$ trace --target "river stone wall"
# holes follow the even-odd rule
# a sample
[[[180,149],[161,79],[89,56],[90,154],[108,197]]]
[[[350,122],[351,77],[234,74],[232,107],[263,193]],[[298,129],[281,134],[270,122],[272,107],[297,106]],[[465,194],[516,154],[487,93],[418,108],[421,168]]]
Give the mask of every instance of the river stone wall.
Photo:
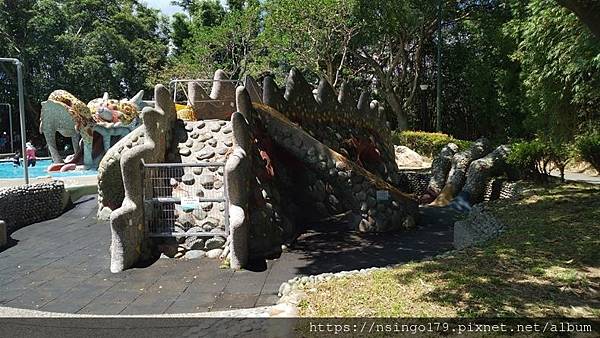
[[[55,218],[61,215],[69,203],[69,196],[62,181],[54,181],[47,183],[31,184],[8,188],[0,190],[0,220],[6,221],[7,230],[12,230],[35,223]]]
[[[279,145],[314,172],[317,179],[313,185],[321,184],[331,187],[331,193],[327,198],[327,203],[338,204],[351,211],[355,217],[351,222],[352,227],[357,230],[365,232],[380,232],[410,228],[414,226],[414,219],[417,209],[416,201],[379,177],[371,173],[315,139],[274,109],[265,105],[255,104],[255,110],[260,121],[274,142]]]
[[[519,198],[523,194],[524,188],[522,181],[511,181],[505,178],[500,177],[496,177],[489,180],[486,186],[483,201],[486,202],[497,200],[510,199],[510,200]]]
[[[143,144],[146,135],[145,128],[137,128],[118,142],[107,151],[99,165],[98,172],[98,201],[99,205],[98,212],[98,218],[102,220],[110,220],[110,213],[120,207],[125,196],[121,166],[120,162],[122,157],[136,147]],[[194,117],[193,120],[202,120],[209,119],[229,121],[232,113],[236,110],[235,105],[235,85],[231,82],[217,82],[221,80],[227,80],[228,76],[221,70],[217,70],[214,75],[214,82],[210,94],[206,93],[198,83],[192,81],[188,85],[188,106],[192,107]]]
[[[172,145],[167,152],[166,163],[225,163],[232,150],[233,142],[233,131],[230,121],[210,119],[199,121],[178,121],[174,126]],[[178,258],[185,255],[196,258],[206,256],[209,251],[223,248],[227,240],[225,236],[217,235],[211,238],[195,236],[183,236],[187,233],[200,232],[225,232],[224,212],[226,203],[220,202],[201,202],[199,208],[192,210],[184,210],[176,203],[174,213],[174,232],[180,234],[178,243],[172,243],[179,248],[165,248],[170,243],[164,243],[159,246],[162,252],[169,256]],[[168,196],[179,198],[194,196],[202,198],[219,198],[224,195],[224,167],[184,167],[171,170],[172,176],[162,182],[165,186],[155,186],[151,187],[155,191],[164,193]],[[219,256],[222,252],[212,251],[210,256]]]
[[[487,210],[485,204],[478,204],[471,209],[466,219],[455,222],[454,227],[453,244],[456,249],[460,249],[478,244],[490,239],[497,237],[506,227],[492,214]]]
[[[401,190],[411,194],[417,199],[418,199],[426,193],[430,180],[432,175],[430,170],[400,170],[398,174],[398,182],[397,187]]]
[[[286,80],[284,88],[280,89],[271,77],[266,77],[263,82],[262,102],[281,113],[291,121],[297,124],[306,132],[328,147],[392,184],[397,180],[397,166],[395,160],[395,151],[390,137],[391,133],[386,121],[381,114],[379,102],[370,99],[369,94],[365,91],[354,90],[344,85],[337,96],[332,86],[325,80],[321,80],[316,90],[311,86],[297,69],[292,68]]]
[[[503,177],[489,177],[483,184],[483,192],[484,190],[482,201],[487,202],[497,200],[518,198],[523,190],[522,182],[517,181],[513,181]],[[429,192],[428,186],[432,176],[431,172],[427,170],[402,170],[399,172],[400,182],[400,187],[402,191],[406,191],[411,194],[418,200]]]

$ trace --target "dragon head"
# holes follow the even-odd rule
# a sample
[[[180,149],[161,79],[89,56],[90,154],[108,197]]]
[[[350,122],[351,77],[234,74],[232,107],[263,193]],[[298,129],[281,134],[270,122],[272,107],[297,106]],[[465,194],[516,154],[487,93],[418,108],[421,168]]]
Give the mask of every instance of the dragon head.
[[[143,97],[144,91],[140,90],[135,96],[128,100],[124,99],[122,100],[110,99],[108,93],[105,93],[103,97],[92,100],[87,105],[93,116],[97,122],[104,122],[115,123],[120,122],[126,125],[130,124],[138,117],[140,112],[143,107]]]

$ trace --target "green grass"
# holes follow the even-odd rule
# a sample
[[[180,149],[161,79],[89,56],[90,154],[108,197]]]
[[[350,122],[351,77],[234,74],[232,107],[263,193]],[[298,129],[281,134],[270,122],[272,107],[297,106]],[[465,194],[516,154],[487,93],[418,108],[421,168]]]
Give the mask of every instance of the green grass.
[[[300,315],[305,316],[385,316],[418,317],[541,316],[600,317],[600,187],[580,184],[533,188],[529,196],[520,201],[492,203],[492,210],[499,219],[511,227],[501,236],[480,246],[458,251],[448,256],[404,265],[396,268],[364,275],[335,279],[305,286],[306,298],[300,303]]]

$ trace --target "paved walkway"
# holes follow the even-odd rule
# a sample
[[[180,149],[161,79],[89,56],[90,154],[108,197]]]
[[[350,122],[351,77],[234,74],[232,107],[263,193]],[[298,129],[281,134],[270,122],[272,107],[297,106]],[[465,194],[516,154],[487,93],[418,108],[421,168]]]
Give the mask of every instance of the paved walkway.
[[[338,229],[322,229],[308,232],[299,238],[296,244],[279,258],[256,266],[257,272],[220,269],[218,261],[205,258],[193,260],[160,259],[148,267],[132,269],[115,275],[108,271],[110,235],[109,225],[96,221],[96,196],[89,196],[82,199],[73,209],[56,219],[24,227],[11,234],[11,246],[0,252],[0,306],[66,313],[122,315],[131,314],[166,314],[214,311],[246,308],[276,304],[279,285],[295,276],[357,269],[375,266],[383,266],[427,257],[452,248],[451,214],[439,209],[424,209],[420,230],[381,236],[352,234]]]
[[[600,184],[600,175],[596,176],[587,175],[582,173],[566,172],[565,173],[565,180],[568,181],[572,181],[585,183],[596,184]],[[560,177],[560,173],[558,170],[554,170],[550,172],[552,176],[561,178]]]

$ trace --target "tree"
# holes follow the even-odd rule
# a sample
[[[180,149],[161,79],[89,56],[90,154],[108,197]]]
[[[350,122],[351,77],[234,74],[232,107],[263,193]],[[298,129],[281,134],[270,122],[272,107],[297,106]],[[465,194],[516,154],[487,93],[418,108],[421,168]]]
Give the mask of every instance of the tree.
[[[257,44],[257,38],[259,33],[260,21],[260,8],[257,4],[241,10],[229,11],[218,26],[200,27],[194,31],[194,35],[190,42],[188,51],[189,55],[193,55],[194,59],[207,66],[207,73],[210,74],[217,68],[221,68],[225,70],[234,78],[239,78],[245,75],[249,63],[253,62],[254,57],[258,51]]]
[[[455,23],[445,29],[444,61],[442,65],[443,89],[443,130],[460,139],[476,139],[482,136],[502,142],[507,138],[523,136],[523,121],[525,114],[522,103],[524,98],[520,78],[520,63],[510,57],[517,48],[517,42],[505,34],[503,28],[512,18],[511,9],[505,6],[495,5],[473,8],[468,17]],[[424,67],[421,83],[434,84],[436,70],[431,67]],[[436,47],[432,45],[426,48],[424,64],[429,66],[435,62],[429,49]],[[425,94],[434,90],[422,92],[418,90],[417,95]],[[433,95],[430,95],[431,99],[430,107],[434,106]],[[433,127],[433,120],[428,124]]]
[[[201,0],[198,5],[196,9],[191,13],[192,18],[196,28],[201,27],[213,27],[219,25],[223,19],[225,15],[225,11],[224,9],[218,0]]]
[[[424,69],[425,46],[432,41],[438,26],[437,1],[425,1],[409,0],[405,1],[367,0],[360,0],[357,8],[356,15],[364,24],[365,28],[356,39],[359,44],[356,48],[357,54],[373,74],[378,88],[396,117],[398,130],[408,129],[408,114],[414,103],[420,78]],[[488,1],[453,0],[455,1],[443,1],[444,7],[444,13],[443,22],[445,27],[450,27],[459,21],[468,17],[474,9],[488,5]]]
[[[550,0],[531,0],[527,4],[517,1],[512,2],[513,18],[506,28],[508,32],[518,43],[518,48],[512,57],[521,64],[521,76],[526,95],[525,107],[528,111],[527,125],[534,132],[556,140],[571,140],[574,134],[581,130],[597,125],[600,117],[597,108],[600,104],[600,40],[594,38],[574,14]]]
[[[192,36],[189,17],[182,13],[176,13],[172,16],[171,23],[171,40],[175,49],[175,54],[177,55],[181,54],[184,50],[184,45]]]
[[[573,12],[590,30],[594,34],[597,39],[600,39],[600,2],[593,0],[557,0],[556,2]]]
[[[267,0],[265,4],[265,28],[261,36],[261,40],[268,51],[269,61],[277,66],[284,65],[288,68],[292,65],[307,70],[313,71],[319,76],[325,77],[335,88],[339,83],[344,69],[347,64],[349,55],[351,42],[361,28],[354,20],[353,13],[356,0],[308,0],[304,1],[290,0]]]

